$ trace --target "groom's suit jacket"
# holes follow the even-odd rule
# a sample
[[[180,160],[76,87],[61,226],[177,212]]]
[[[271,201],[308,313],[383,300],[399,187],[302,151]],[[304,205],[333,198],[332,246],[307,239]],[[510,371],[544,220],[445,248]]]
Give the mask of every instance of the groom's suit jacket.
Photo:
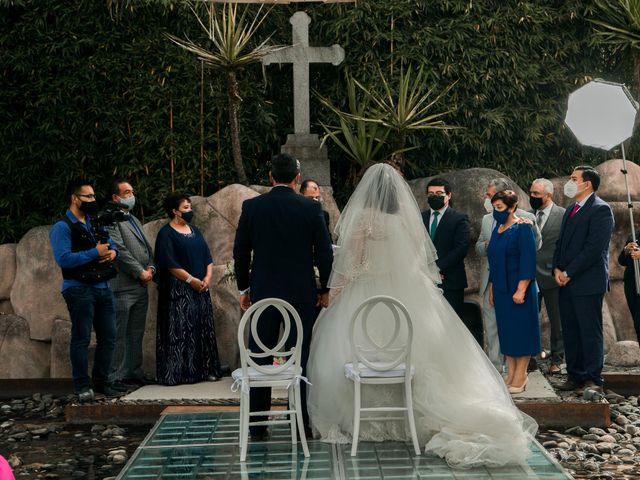
[[[443,289],[461,290],[467,287],[467,280],[464,261],[470,245],[470,223],[467,215],[448,206],[444,213],[439,221],[433,241],[438,257],[436,264],[444,277],[442,283]],[[423,221],[428,233],[431,217],[431,209],[422,212]]]
[[[315,278],[314,264],[318,267],[321,292],[326,292],[333,259],[332,248],[320,203],[314,201],[297,194],[291,188],[284,186],[276,186],[269,193],[244,201],[235,239],[234,248],[235,270],[238,288],[242,291],[250,287],[251,302],[256,302],[262,299],[273,297],[282,299],[291,303],[307,303],[316,301],[318,291]]]

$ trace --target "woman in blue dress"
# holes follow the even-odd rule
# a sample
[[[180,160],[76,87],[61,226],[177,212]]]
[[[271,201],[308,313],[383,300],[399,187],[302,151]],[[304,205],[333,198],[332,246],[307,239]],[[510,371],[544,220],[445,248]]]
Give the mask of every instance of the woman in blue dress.
[[[508,370],[506,382],[510,393],[521,393],[527,388],[527,369],[530,357],[539,354],[541,347],[540,324],[538,310],[538,289],[535,281],[536,269],[536,250],[534,234],[530,225],[526,223],[518,223],[519,218],[515,214],[517,207],[517,195],[511,190],[497,192],[492,198],[493,214],[496,223],[487,250],[490,272],[491,301],[495,307],[500,349],[505,358]]]
[[[156,354],[157,378],[158,383],[166,385],[188,384],[205,380],[217,381],[221,375],[213,318],[213,309],[209,290],[213,272],[213,262],[208,245],[199,230],[190,224],[193,214],[189,197],[176,192],[165,199],[164,209],[172,220],[159,230],[155,246],[155,260],[158,276],[158,304]]]

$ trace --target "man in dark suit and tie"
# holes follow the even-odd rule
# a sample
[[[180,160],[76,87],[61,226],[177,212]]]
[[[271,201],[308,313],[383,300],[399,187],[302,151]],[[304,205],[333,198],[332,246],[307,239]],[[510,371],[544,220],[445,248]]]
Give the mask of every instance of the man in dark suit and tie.
[[[464,290],[467,286],[467,281],[464,260],[467,254],[470,242],[470,223],[467,215],[453,209],[450,204],[452,194],[449,182],[442,178],[433,178],[428,182],[426,193],[430,208],[422,213],[423,222],[437,250],[438,258],[436,263],[441,273],[443,294],[458,315],[462,318],[464,303]]]
[[[244,201],[235,239],[234,250],[235,271],[240,295],[240,307],[246,311],[251,304],[265,298],[278,298],[289,302],[299,314],[303,323],[302,367],[305,375],[313,326],[317,315],[316,305],[328,307],[329,297],[327,286],[333,259],[332,248],[320,203],[296,194],[300,176],[300,164],[295,158],[287,154],[273,156],[269,175],[273,188],[269,193]],[[278,341],[281,319],[279,312],[273,308],[265,311],[258,322],[258,336],[267,347],[274,347]],[[250,411],[269,411],[271,402],[271,388],[257,388],[250,391]],[[306,385],[302,382],[301,389],[303,416],[306,431],[310,434],[308,415],[306,407]],[[251,427],[252,438],[259,439],[266,435],[266,427]],[[318,267],[320,288],[316,288],[314,264]],[[249,348],[255,351],[259,350],[254,338],[250,337]],[[272,358],[265,358],[262,363],[271,364]],[[261,417],[253,417],[257,422]]]
[[[533,181],[530,190],[530,203],[536,216],[536,222],[542,237],[542,245],[536,254],[536,279],[539,289],[539,309],[544,299],[550,326],[550,359],[549,374],[559,374],[561,370],[560,365],[564,358],[564,351],[558,298],[559,292],[559,287],[552,274],[552,266],[556,243],[560,235],[560,230],[565,209],[555,204],[552,199],[554,190],[553,183],[549,180],[542,177]]]
[[[553,262],[553,275],[559,287],[559,301],[568,377],[567,381],[557,388],[563,390],[571,390],[586,387],[602,388],[603,382],[602,373],[604,352],[602,308],[604,294],[608,289],[608,249],[614,225],[614,218],[610,206],[596,195],[600,182],[600,177],[596,170],[588,166],[580,166],[575,168],[564,188],[565,195],[576,201],[568,207],[563,217],[560,236],[556,245]]]

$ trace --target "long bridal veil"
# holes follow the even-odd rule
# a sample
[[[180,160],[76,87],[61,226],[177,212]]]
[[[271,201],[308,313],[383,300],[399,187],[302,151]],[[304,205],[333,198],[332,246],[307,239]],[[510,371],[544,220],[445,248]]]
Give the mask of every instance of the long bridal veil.
[[[344,364],[350,361],[348,330],[351,315],[360,303],[373,295],[383,294],[398,298],[411,314],[414,329],[412,359],[416,372],[413,383],[413,395],[418,433],[427,451],[442,456],[453,466],[468,467],[479,465],[497,466],[509,463],[524,463],[529,455],[529,443],[537,429],[536,422],[515,407],[502,378],[436,286],[440,279],[436,251],[425,229],[416,201],[407,184],[393,168],[384,164],[378,164],[368,169],[346,206],[336,228],[338,239],[330,285],[338,293],[330,307],[323,311],[316,322],[307,371],[312,385],[309,389],[308,406],[313,428],[323,440],[336,443],[350,442],[353,422],[353,385],[344,375]],[[363,422],[360,435],[363,440],[406,440],[407,434],[403,422]],[[375,394],[363,396],[373,405],[381,405],[403,394],[394,386],[376,387]],[[382,332],[388,327],[388,320],[382,313],[373,311],[368,323]]]

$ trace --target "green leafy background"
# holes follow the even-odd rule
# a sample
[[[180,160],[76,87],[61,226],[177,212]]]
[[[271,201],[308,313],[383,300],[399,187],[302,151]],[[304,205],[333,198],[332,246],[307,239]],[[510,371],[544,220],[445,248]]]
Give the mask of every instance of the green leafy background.
[[[162,36],[166,32],[206,42],[184,1],[129,1],[116,18],[104,2],[93,0],[64,1],[60,0],[18,1],[0,0],[0,20],[0,243],[17,241],[30,227],[53,222],[65,210],[64,186],[70,177],[83,174],[96,181],[96,190],[106,198],[113,177],[129,178],[134,185],[144,221],[161,216],[161,198],[174,188],[190,194],[209,195],[234,181],[226,107],[226,89],[224,75],[202,70],[198,61]],[[410,136],[408,145],[419,147],[407,153],[407,179],[455,169],[482,167],[497,168],[525,186],[533,177],[566,175],[577,162],[599,163],[612,154],[581,147],[563,124],[567,94],[592,78],[602,77],[612,81],[632,81],[631,60],[622,50],[614,53],[594,43],[593,25],[586,21],[594,15],[593,1],[531,1],[361,0],[354,4],[275,5],[261,32],[263,38],[274,32],[273,42],[288,45],[291,40],[290,14],[302,7],[311,17],[311,45],[342,44],[347,54],[342,66],[311,65],[311,85],[319,94],[346,108],[345,69],[365,85],[376,88],[377,68],[396,73],[402,64],[424,65],[428,81],[438,92],[457,80],[455,87],[442,99],[441,110],[453,109],[446,122],[463,128],[449,131],[423,131]],[[247,172],[253,183],[265,183],[268,161],[292,131],[292,68],[286,65],[266,68],[255,66],[240,72],[242,147]],[[350,160],[329,144],[333,186],[341,202],[350,194],[345,180]],[[312,97],[312,131],[322,133],[319,122],[333,123],[337,120]],[[204,90],[204,138],[201,142],[201,86]]]

